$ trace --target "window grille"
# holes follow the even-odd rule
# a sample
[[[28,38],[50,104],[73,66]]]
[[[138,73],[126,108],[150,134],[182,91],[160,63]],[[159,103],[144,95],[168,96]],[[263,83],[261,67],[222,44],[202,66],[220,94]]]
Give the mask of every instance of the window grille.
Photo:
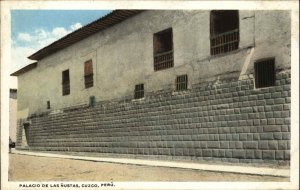
[[[268,59],[255,62],[254,68],[255,70],[255,82],[256,88],[260,88],[274,86],[275,84],[275,60],[273,57],[272,59]]]
[[[173,41],[172,28],[170,28],[165,30],[154,34],[153,42],[154,52],[154,70],[156,71],[166,69],[174,66],[173,53]]]
[[[135,99],[139,99],[144,97],[144,84],[137,84],[139,85],[135,85],[134,97]]]
[[[211,11],[210,26],[210,35],[211,51],[211,55],[215,55],[224,53],[232,51],[238,49],[239,43],[239,20],[238,11],[236,10],[221,10],[217,11]]]
[[[70,94],[70,83],[69,70],[66,70],[62,72],[62,93],[63,95],[67,95]]]
[[[84,74],[85,88],[89,88],[93,86],[93,69],[92,60],[89,60],[85,62],[84,65]]]
[[[180,91],[187,90],[188,82],[188,76],[186,75],[180,75],[182,76],[178,76],[176,79],[176,91]]]

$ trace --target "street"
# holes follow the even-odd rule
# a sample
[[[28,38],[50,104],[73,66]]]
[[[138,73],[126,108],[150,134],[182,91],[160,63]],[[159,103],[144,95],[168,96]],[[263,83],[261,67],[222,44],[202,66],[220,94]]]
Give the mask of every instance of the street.
[[[43,157],[14,154],[10,154],[9,167],[9,180],[12,181],[112,181],[182,181],[260,181],[288,181],[289,178],[268,176],[250,175],[218,172],[214,172],[186,169],[160,167],[142,166],[125,164],[109,163],[88,161],[68,159]]]

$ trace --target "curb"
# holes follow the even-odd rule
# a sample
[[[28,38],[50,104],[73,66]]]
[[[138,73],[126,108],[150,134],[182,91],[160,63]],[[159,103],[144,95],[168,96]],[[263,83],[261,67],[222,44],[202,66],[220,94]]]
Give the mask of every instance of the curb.
[[[32,152],[26,151],[12,150],[12,154],[17,154],[35,156],[45,157],[60,158],[78,160],[101,162],[115,163],[124,164],[141,165],[145,166],[162,167],[176,168],[187,169],[200,170],[218,172],[236,173],[241,174],[260,175],[267,176],[286,177],[290,177],[290,169],[283,169],[264,167],[239,166],[225,165],[215,165],[207,164],[189,163],[183,162],[165,161],[151,160],[119,158],[115,158],[93,157],[78,156],[44,153]]]

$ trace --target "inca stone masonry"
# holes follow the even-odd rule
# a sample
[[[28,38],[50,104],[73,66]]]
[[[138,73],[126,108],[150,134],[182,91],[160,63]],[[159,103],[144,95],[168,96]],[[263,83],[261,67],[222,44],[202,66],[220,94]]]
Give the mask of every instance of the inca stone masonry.
[[[17,148],[42,151],[96,152],[100,155],[183,160],[204,160],[234,162],[246,162],[289,163],[290,158],[291,62],[291,48],[290,11],[204,10],[117,10],[75,31],[33,54],[28,58],[37,61],[11,74],[18,77],[18,115]]]

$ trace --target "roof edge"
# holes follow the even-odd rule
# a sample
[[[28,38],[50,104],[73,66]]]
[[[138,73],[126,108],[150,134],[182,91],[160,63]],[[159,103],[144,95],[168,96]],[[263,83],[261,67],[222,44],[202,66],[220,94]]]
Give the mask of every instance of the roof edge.
[[[24,67],[23,67],[20,69],[9,75],[12,76],[19,76],[37,67],[38,62],[33,62],[35,63],[32,63],[28,65],[27,65]]]
[[[133,10],[129,9],[127,10],[115,10],[100,18],[76,30],[57,40],[45,47],[39,50],[33,54],[28,57],[28,59],[35,60],[40,60],[56,52],[61,50],[94,34],[100,31],[104,30],[129,18],[146,10]]]

